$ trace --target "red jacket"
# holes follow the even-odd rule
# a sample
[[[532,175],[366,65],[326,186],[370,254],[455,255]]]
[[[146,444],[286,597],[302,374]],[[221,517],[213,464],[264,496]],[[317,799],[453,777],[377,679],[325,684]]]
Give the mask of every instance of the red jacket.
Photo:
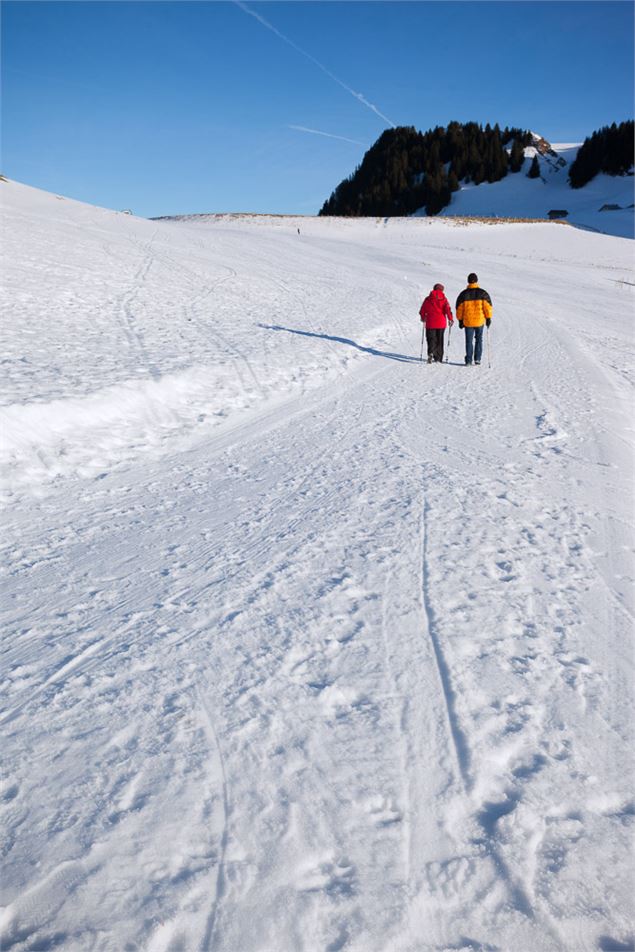
[[[420,309],[420,313],[421,319],[428,329],[442,329],[446,327],[446,317],[450,323],[453,321],[453,315],[448,301],[442,291],[433,289],[424,301]]]

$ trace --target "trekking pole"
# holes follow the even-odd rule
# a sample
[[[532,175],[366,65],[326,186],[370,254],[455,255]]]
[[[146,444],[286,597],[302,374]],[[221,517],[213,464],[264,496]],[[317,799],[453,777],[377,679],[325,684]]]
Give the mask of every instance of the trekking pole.
[[[420,361],[422,362],[423,361],[423,357],[424,337],[425,326],[422,321],[422,331],[421,346]]]
[[[488,369],[491,369],[491,357],[490,342],[490,338],[489,327],[487,327],[487,339],[488,361]]]
[[[449,325],[447,346],[445,362],[449,362],[449,355],[451,335],[452,325],[453,327],[453,323],[452,321]]]

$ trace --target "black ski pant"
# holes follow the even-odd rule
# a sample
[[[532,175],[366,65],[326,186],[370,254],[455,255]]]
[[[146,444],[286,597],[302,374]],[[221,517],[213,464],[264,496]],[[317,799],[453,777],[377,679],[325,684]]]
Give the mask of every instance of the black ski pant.
[[[426,328],[426,335],[428,354],[428,358],[432,358],[434,362],[442,362],[444,349],[444,328],[434,329],[430,329]]]

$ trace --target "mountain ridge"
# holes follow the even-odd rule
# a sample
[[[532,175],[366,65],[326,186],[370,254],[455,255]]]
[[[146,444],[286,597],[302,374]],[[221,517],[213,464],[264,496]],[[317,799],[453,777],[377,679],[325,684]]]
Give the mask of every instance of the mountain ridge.
[[[319,212],[323,216],[365,217],[426,216],[442,215],[546,219],[556,213],[575,224],[624,237],[634,237],[632,160],[632,121],[597,130],[582,143],[553,143],[535,131],[456,122],[421,133],[409,126],[385,131],[367,153],[355,171],[339,184]]]

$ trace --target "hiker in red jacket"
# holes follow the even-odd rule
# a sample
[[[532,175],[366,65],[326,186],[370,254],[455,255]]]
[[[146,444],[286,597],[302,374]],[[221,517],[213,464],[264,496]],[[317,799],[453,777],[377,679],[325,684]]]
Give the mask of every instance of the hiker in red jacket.
[[[419,312],[426,329],[426,334],[428,353],[428,363],[443,362],[444,342],[444,333],[446,326],[446,318],[451,326],[453,322],[453,316],[449,303],[444,294],[444,286],[438,282],[423,302]]]

